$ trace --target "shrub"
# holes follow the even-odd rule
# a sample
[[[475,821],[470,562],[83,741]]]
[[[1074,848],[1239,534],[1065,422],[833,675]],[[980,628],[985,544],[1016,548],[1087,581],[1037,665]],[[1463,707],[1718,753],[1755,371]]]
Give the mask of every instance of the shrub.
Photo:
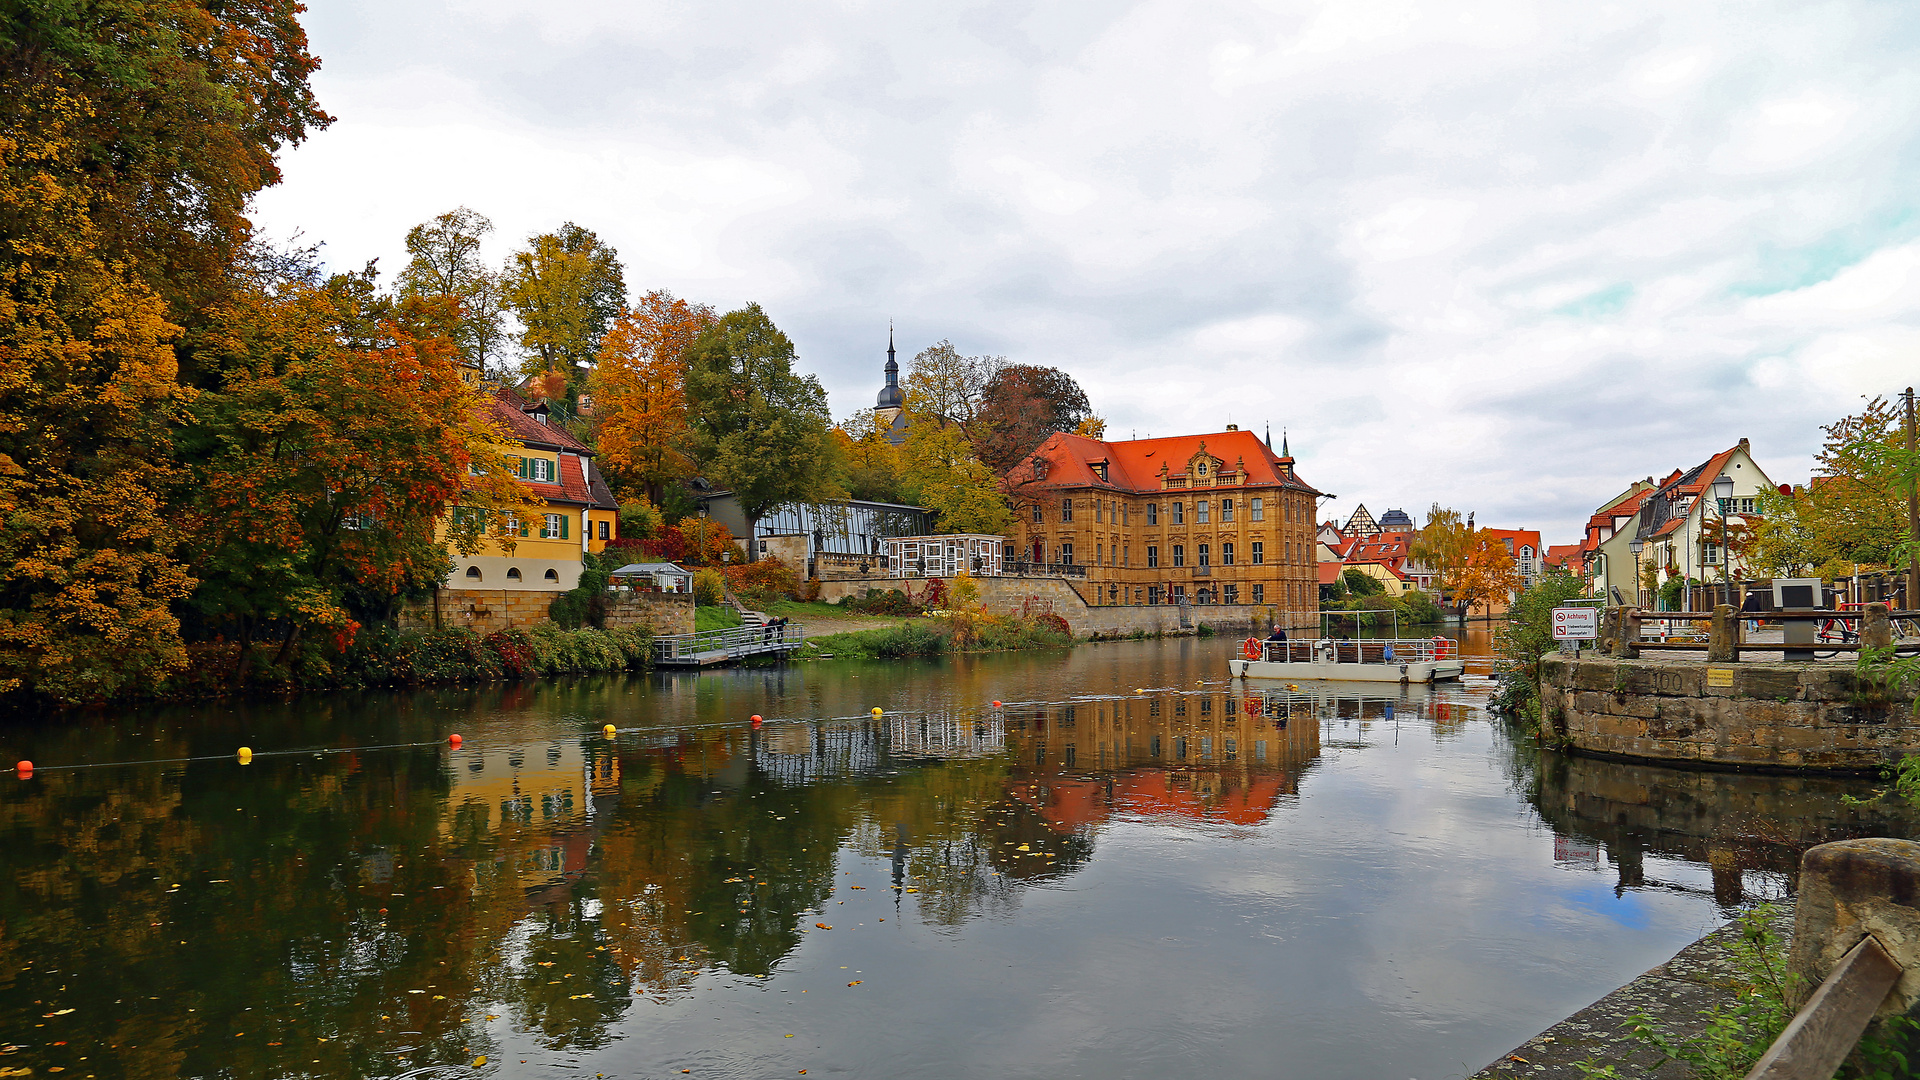
[[[947,585],[941,578],[928,578],[927,585],[920,598],[919,602],[923,608],[931,610],[947,608],[949,599],[949,591]]]
[[[549,606],[549,617],[563,628],[576,629],[586,626],[603,627],[607,608],[607,589],[612,571],[624,563],[614,551],[602,554],[583,553],[581,579],[575,588],[558,596]]]
[[[510,679],[526,678],[536,673],[536,662],[532,642],[526,629],[515,628],[495,632],[485,637],[485,642],[498,656],[503,674]]]
[[[722,603],[725,599],[726,579],[719,570],[706,566],[695,573],[693,583],[693,591],[697,605],[714,605]]]
[[[748,601],[762,604],[785,598],[790,599],[797,598],[800,586],[798,577],[794,570],[777,557],[768,556],[757,561],[725,567],[724,574],[736,594]]]
[[[841,606],[851,612],[862,614],[908,616],[923,614],[925,609],[900,589],[877,590],[869,588],[862,597],[848,597]]]
[[[657,535],[662,525],[662,519],[659,511],[644,499],[636,502],[623,503],[619,510],[619,533],[622,539],[645,540]]]

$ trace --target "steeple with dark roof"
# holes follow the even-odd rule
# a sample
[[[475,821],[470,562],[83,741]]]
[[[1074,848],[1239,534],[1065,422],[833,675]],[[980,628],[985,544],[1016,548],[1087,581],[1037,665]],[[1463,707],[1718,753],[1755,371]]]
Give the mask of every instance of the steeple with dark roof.
[[[896,359],[893,330],[890,324],[889,331],[889,343],[885,368],[885,385],[878,395],[876,408],[897,410],[903,408],[903,396],[898,385],[898,375],[899,369]]]

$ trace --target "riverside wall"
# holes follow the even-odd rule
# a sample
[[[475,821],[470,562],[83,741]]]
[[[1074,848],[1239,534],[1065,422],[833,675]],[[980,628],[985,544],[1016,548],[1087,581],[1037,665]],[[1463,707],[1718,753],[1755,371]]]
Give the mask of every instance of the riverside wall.
[[[1201,625],[1220,631],[1264,629],[1274,609],[1256,605],[1157,606],[1091,605],[1067,579],[1040,577],[976,577],[981,603],[994,614],[1018,614],[1024,611],[1050,611],[1066,620],[1076,637],[1124,637],[1139,633],[1151,635],[1189,632]],[[925,578],[869,578],[821,580],[821,601],[832,602],[865,595],[868,590],[898,589],[918,595],[928,587]]]
[[[1551,656],[1542,663],[1542,727],[1577,753],[1708,767],[1873,771],[1920,747],[1920,721],[1913,715],[1912,694],[1885,695],[1862,683],[1850,665],[1814,662],[1756,662],[1713,664],[1695,660],[1613,659],[1576,660]]]
[[[549,608],[561,594],[555,591],[441,588],[435,595],[405,608],[398,619],[403,628],[422,630],[467,628],[483,634],[514,628],[524,628],[549,622]],[[694,600],[691,594],[666,594],[628,591],[608,593],[606,627],[649,627],[658,635],[694,633],[695,629]]]

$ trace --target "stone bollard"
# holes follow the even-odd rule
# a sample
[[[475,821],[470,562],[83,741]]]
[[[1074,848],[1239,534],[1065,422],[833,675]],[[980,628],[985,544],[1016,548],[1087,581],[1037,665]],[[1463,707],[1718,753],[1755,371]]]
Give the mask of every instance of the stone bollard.
[[[1708,663],[1735,662],[1739,659],[1740,625],[1738,614],[1732,606],[1727,604],[1717,604],[1713,610],[1709,633]]]
[[[1838,961],[1867,934],[1872,935],[1904,970],[1878,1012],[1883,1016],[1913,1012],[1920,1001],[1920,843],[1900,839],[1871,838],[1821,844],[1804,852],[1789,965],[1804,980],[1799,990],[1802,1000],[1819,986]]]
[[[1641,625],[1639,608],[1634,607],[1623,607],[1620,611],[1619,627],[1612,655],[1619,659],[1636,659],[1640,656],[1639,643]]]
[[[1879,602],[1867,604],[1861,623],[1859,642],[1862,647],[1887,647],[1893,644],[1893,633],[1887,604]]]
[[[1601,655],[1613,655],[1618,640],[1621,617],[1621,608],[1613,606],[1603,610],[1599,632],[1599,637],[1596,643],[1596,654]]]

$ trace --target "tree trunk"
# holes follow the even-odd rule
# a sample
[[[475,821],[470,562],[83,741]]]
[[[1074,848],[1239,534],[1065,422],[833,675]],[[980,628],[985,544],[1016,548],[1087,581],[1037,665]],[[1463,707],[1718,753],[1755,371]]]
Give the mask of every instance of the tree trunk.
[[[276,655],[274,662],[276,666],[283,664],[288,658],[292,650],[300,637],[301,628],[299,624],[294,624],[289,630],[281,646]]]
[[[232,686],[236,689],[242,688],[250,663],[250,649],[254,624],[250,617],[241,617],[240,622],[240,630],[238,640],[238,653],[231,678]]]

